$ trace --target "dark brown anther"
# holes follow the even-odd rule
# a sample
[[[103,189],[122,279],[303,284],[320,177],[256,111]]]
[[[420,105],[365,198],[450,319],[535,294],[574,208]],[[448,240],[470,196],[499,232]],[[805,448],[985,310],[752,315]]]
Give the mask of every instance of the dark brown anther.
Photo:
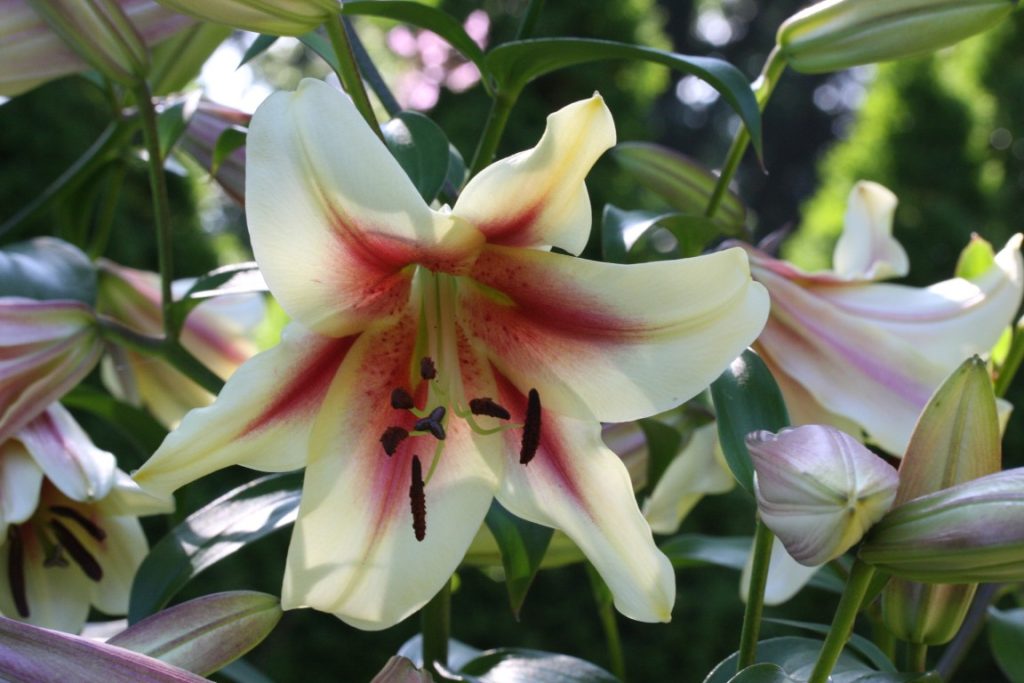
[[[412,396],[404,389],[399,387],[394,389],[392,392],[390,401],[393,408],[398,409],[412,409],[414,406],[414,402]]]
[[[488,397],[483,397],[469,400],[469,407],[472,414],[477,415],[488,416],[504,420],[508,420],[511,416],[508,410]]]
[[[437,440],[445,440],[446,434],[442,422],[444,418],[446,411],[443,406],[438,406],[427,417],[417,420],[414,426],[414,431],[423,431],[430,432]]]
[[[99,582],[103,576],[102,569],[97,561],[89,551],[67,527],[57,520],[51,520],[50,525],[59,543],[68,553],[75,562],[92,581]]]
[[[433,361],[430,357],[425,357],[421,359],[420,366],[420,374],[423,380],[431,380],[435,378],[437,374],[435,365]]]
[[[28,618],[30,614],[27,597],[24,568],[24,549],[20,531],[17,527],[11,526],[8,535],[8,580],[16,610],[21,618]]]
[[[409,436],[408,431],[400,427],[394,426],[388,427],[380,438],[380,440],[387,455],[392,456],[396,451],[400,443]]]
[[[541,426],[541,406],[538,392],[531,388],[529,392],[523,429],[520,457],[520,464],[527,465],[535,456],[540,444]]]
[[[50,509],[54,514],[74,520],[80,527],[96,540],[101,541],[105,539],[106,535],[105,531],[88,518],[83,515],[78,511],[70,507],[64,506],[51,506]]]
[[[426,525],[426,511],[425,488],[422,472],[421,463],[418,456],[414,455],[412,461],[411,483],[409,491],[411,510],[413,518],[413,529],[417,541],[423,541],[425,537]]]

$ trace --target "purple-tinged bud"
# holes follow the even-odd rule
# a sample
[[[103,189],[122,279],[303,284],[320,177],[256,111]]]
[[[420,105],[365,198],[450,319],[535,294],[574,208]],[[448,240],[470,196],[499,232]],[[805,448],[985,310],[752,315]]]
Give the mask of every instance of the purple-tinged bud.
[[[747,443],[756,473],[755,488],[760,517],[780,540],[794,559],[808,566],[821,565],[840,555],[860,540],[866,531],[889,509],[895,496],[898,479],[895,469],[852,437],[834,428],[820,425],[809,425],[781,431],[777,435],[763,430],[747,436]]]
[[[235,135],[241,135],[248,126],[251,115],[236,109],[201,99],[187,126],[180,146],[204,168],[208,170],[228,196],[238,204],[244,206],[246,150],[243,144],[214,162],[221,136],[227,131],[236,131]]]

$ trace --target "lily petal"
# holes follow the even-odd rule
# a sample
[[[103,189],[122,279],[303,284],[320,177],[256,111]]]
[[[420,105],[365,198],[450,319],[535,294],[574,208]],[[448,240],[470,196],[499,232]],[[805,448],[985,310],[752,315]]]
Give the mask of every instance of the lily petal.
[[[92,605],[108,615],[119,615],[127,613],[131,588],[137,569],[148,552],[148,545],[140,523],[136,517],[107,517],[102,520],[102,527],[106,534],[106,538],[100,542],[85,534],[80,535],[80,540],[101,565],[103,570],[103,575],[100,581],[92,584],[90,593]]]
[[[30,518],[38,504],[43,475],[42,471],[21,444],[14,439],[0,444],[0,542],[6,537],[8,524],[15,524],[23,522]]]
[[[803,565],[790,556],[779,538],[774,538],[773,542],[764,599],[766,605],[778,605],[786,602],[797,594],[811,579],[821,567]],[[745,603],[748,599],[751,576],[753,555],[751,553],[741,575],[741,598]]]
[[[55,403],[18,433],[16,437],[24,446],[49,480],[68,497],[77,501],[95,501],[107,496],[114,482],[116,469],[116,459],[112,454],[96,447],[86,433],[60,404]]]
[[[366,126],[349,98],[322,82],[306,78],[294,93],[279,92],[271,96],[253,116],[247,139],[246,209],[253,249],[268,285],[285,310],[296,320],[322,334],[341,337],[364,329],[373,321],[400,313],[408,301],[411,273],[407,266],[414,263],[452,274],[467,269],[484,237],[467,223],[430,210],[386,147]]]
[[[574,255],[582,252],[590,234],[592,211],[584,180],[590,169],[603,152],[615,145],[616,134],[612,117],[599,94],[589,99],[573,103],[548,116],[546,131],[536,147],[491,164],[471,180],[461,194],[453,209],[453,214],[468,220],[486,235],[488,243],[508,246],[539,247],[556,246]]]
[[[333,379],[354,341],[354,336],[337,339],[319,336],[294,323],[285,329],[280,344],[250,359],[230,378],[218,398],[211,406],[191,411],[133,478],[144,488],[156,494],[168,494],[183,485],[215,470],[234,464],[271,472],[298,469],[305,465],[309,440],[314,421]]]
[[[873,280],[905,276],[909,271],[909,259],[901,244],[892,237],[893,217],[898,200],[892,192],[880,184],[868,181],[859,181],[852,189],[849,196],[844,223],[844,230],[836,244],[833,256],[833,267],[836,274],[843,278],[853,280]]]
[[[560,416],[545,409],[542,413],[540,443],[535,457],[524,465],[513,457],[507,464],[497,499],[510,512],[528,521],[560,529],[580,548],[612,591],[616,608],[629,618],[646,622],[668,622],[675,599],[675,580],[670,561],[656,548],[650,528],[637,506],[628,472],[619,457],[602,443],[599,424]],[[517,420],[525,414],[527,398],[506,380],[499,379],[501,401]],[[504,432],[507,452],[512,455],[519,453],[520,429]]]
[[[436,471],[428,475],[436,442],[431,435],[409,436],[388,456],[378,438],[389,425],[407,426],[413,415],[387,405],[391,390],[408,384],[416,327],[408,318],[387,329],[365,333],[357,341],[329,393],[313,437],[300,508],[289,551],[281,602],[285,609],[308,606],[330,613],[357,627],[373,631],[393,625],[425,604],[446,582],[461,561],[485,515],[497,484],[496,470],[480,454],[476,436],[462,420],[451,420]],[[417,541],[410,501],[413,456],[420,457],[424,485],[426,533]]]
[[[633,420],[667,410],[699,393],[758,335],[768,314],[768,300],[766,290],[749,279],[745,254],[737,248],[691,259],[624,266],[574,259],[541,251],[487,246],[473,267],[472,278],[485,287],[468,286],[460,289],[463,321],[471,336],[486,350],[492,363],[520,389],[538,388],[545,406],[563,415],[612,422]]]

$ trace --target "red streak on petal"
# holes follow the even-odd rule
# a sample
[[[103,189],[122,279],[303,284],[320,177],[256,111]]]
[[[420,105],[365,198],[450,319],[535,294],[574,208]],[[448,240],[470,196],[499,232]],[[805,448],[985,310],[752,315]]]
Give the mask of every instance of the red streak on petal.
[[[303,364],[290,370],[285,384],[262,413],[250,422],[242,431],[240,437],[265,428],[276,421],[288,419],[298,414],[308,414],[316,410],[321,404],[339,368],[358,336],[331,339],[311,351]]]
[[[541,212],[543,202],[538,203],[524,209],[518,214],[478,225],[478,229],[487,236],[488,243],[509,246],[533,246],[537,241],[531,230]]]

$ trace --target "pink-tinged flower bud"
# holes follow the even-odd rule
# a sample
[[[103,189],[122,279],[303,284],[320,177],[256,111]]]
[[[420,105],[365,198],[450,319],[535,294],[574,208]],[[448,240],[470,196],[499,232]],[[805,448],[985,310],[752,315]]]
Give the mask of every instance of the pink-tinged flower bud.
[[[144,46],[156,44],[194,22],[191,18],[170,11],[148,0],[0,0],[0,62],[5,66],[0,75],[0,95],[14,96],[52,79],[93,68],[114,80],[125,82],[143,74],[148,57]]]
[[[174,427],[189,410],[209,404],[214,397],[166,362],[115,346],[103,363],[103,380],[110,391],[123,400],[146,407],[164,426]],[[223,295],[203,303],[190,313],[182,329],[180,339],[182,345],[218,376],[227,379],[235,369],[256,352],[255,344],[248,339],[248,334],[261,320],[266,309],[259,294]],[[159,278],[156,274],[124,267],[109,261],[101,261],[97,310],[144,334],[160,336],[163,332]]]
[[[277,0],[270,2],[263,0],[158,0],[165,6],[200,19],[251,31],[275,35],[299,35],[313,30],[339,11],[340,3],[336,0]]]
[[[889,509],[895,496],[898,480],[896,470],[849,435],[828,426],[809,425],[781,431],[777,435],[763,430],[747,436],[747,442],[756,473],[755,488],[760,518],[777,536],[794,559],[808,566],[820,565],[840,555],[860,540],[866,531]]]
[[[902,506],[910,501],[999,471],[1002,466],[998,410],[987,368],[979,358],[973,356],[952,373],[934,394],[919,418],[899,470],[900,480],[895,505]],[[948,642],[960,627],[975,591],[975,584],[936,585],[919,583],[896,576],[886,586],[882,594],[883,618],[887,626],[896,636],[909,642],[933,645]]]
[[[103,350],[93,310],[83,303],[67,300],[52,300],[40,301],[17,297],[0,297],[0,442],[5,441],[73,387],[89,373],[98,361]]]
[[[880,521],[860,550],[860,558],[898,577],[932,583],[1024,581],[1024,467],[981,477],[908,502],[893,509]]]
[[[788,19],[779,29],[777,42],[788,64],[798,72],[819,73],[843,69],[858,65],[891,60],[936,51],[990,28],[1010,14],[1016,5],[1016,0],[966,0],[958,2],[938,2],[934,0],[825,0],[805,9]]]
[[[228,130],[241,130],[248,125],[252,115],[230,107],[203,100],[199,104],[189,123],[182,140],[182,148],[197,161],[203,168],[211,173],[228,196],[240,205],[244,207],[245,171],[246,153],[244,145],[233,150],[215,165],[214,158],[220,137]]]

